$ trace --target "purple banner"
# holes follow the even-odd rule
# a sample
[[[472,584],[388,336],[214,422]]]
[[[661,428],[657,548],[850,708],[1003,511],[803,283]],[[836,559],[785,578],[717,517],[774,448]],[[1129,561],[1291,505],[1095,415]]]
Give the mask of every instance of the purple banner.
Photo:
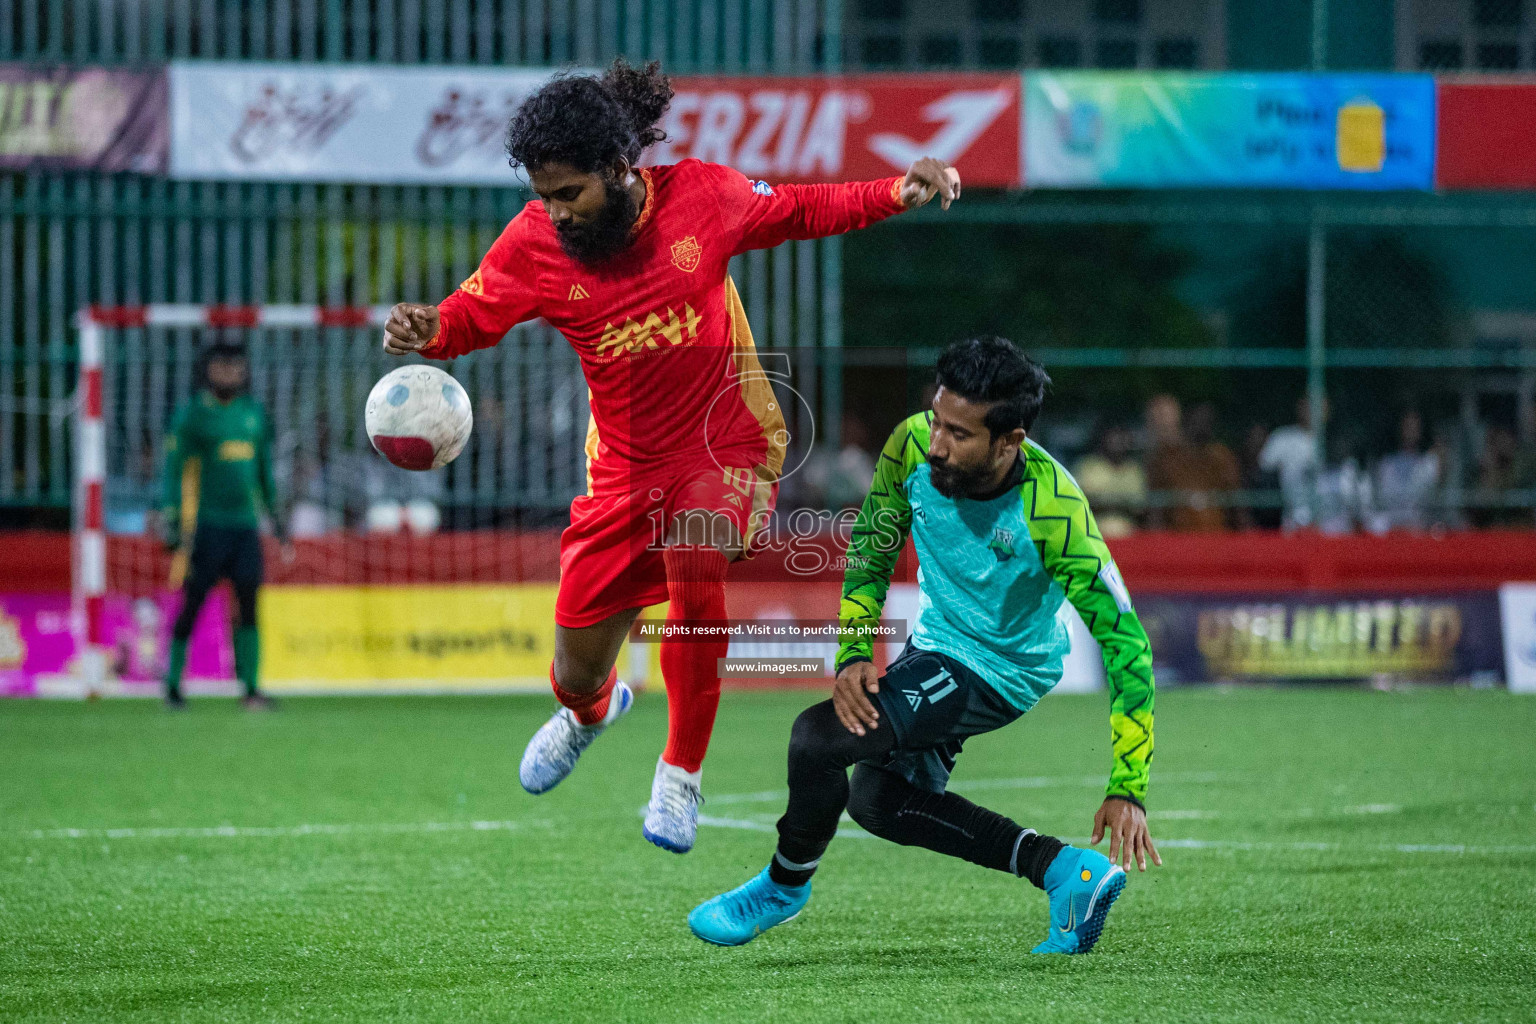
[[[137,71],[0,64],[0,168],[18,170],[41,168],[88,169],[110,172],[164,173],[168,163],[168,89],[165,71]]]
[[[30,696],[47,692],[51,686],[66,687],[75,670],[76,648],[73,631],[70,596],[66,593],[0,594],[0,696]],[[123,693],[157,690],[165,666],[171,629],[181,601],[178,593],[165,593],[150,597],[133,598],[110,594],[103,607],[102,628],[108,651],[108,673]],[[189,680],[227,680],[233,677],[229,619],[230,607],[225,592],[221,588],[209,595],[190,642],[186,675]]]
[[[1497,593],[1489,591],[1438,595],[1334,595],[1138,596],[1135,606],[1151,640],[1158,683],[1245,681],[1388,679],[1418,681],[1494,680],[1502,678],[1504,665]]]

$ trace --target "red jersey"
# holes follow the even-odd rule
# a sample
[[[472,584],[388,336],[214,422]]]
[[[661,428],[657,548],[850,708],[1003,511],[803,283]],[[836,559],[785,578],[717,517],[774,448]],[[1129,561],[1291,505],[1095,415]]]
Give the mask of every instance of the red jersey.
[[[766,185],[719,165],[687,160],[675,165],[638,169],[647,191],[631,246],[603,266],[591,269],[565,254],[542,203],[533,200],[508,225],[469,280],[439,306],[441,329],[421,354],[441,360],[497,344],[515,324],[541,317],[560,331],[578,353],[589,389],[592,418],[587,444],[589,481],[618,480],[604,469],[623,473],[727,450],[778,476],[784,455],[783,419],[757,360],[748,323],[726,265],[731,256],[791,240],[831,236],[872,224],[902,210],[899,179],[838,185]]]

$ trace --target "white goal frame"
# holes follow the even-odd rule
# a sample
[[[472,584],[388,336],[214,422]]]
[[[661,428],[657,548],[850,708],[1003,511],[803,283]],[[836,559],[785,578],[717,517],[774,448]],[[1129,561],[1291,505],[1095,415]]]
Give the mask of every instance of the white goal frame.
[[[103,495],[107,466],[107,442],[104,425],[103,373],[108,331],[153,326],[214,329],[267,327],[288,328],[334,328],[383,327],[392,306],[337,307],[309,304],[231,305],[170,303],[124,306],[93,305],[79,311],[75,319],[80,338],[76,400],[75,471],[72,525],[72,626],[78,658],[78,673],[88,693],[98,693],[105,683],[107,663],[101,629],[101,615],[106,590],[107,566]]]

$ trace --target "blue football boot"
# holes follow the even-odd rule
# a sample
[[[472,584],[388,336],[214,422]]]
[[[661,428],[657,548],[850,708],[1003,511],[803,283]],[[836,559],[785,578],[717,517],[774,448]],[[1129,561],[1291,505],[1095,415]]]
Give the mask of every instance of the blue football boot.
[[[762,872],[741,886],[702,903],[689,914],[688,923],[694,934],[703,941],[722,946],[738,946],[748,942],[766,930],[794,919],[807,903],[811,893],[811,883],[796,887],[782,886],[772,880],[766,867]]]
[[[1050,906],[1050,935],[1031,951],[1037,954],[1059,953],[1072,954],[1087,954],[1099,939],[1108,913],[1125,886],[1126,873],[1097,851],[1067,846],[1060,851],[1047,870],[1044,879]]]

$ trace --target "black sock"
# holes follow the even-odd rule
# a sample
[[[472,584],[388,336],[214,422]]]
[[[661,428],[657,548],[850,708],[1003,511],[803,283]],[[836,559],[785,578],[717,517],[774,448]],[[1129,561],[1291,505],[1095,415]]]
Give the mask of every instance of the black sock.
[[[776,883],[783,886],[798,887],[807,884],[816,871],[820,859],[807,863],[798,863],[787,860],[781,852],[777,850],[769,865],[769,876]]]
[[[1023,829],[1020,834],[1011,861],[1011,869],[1017,876],[1025,878],[1038,888],[1044,889],[1044,875],[1055,858],[1067,844],[1053,836],[1041,835],[1029,829]]]

